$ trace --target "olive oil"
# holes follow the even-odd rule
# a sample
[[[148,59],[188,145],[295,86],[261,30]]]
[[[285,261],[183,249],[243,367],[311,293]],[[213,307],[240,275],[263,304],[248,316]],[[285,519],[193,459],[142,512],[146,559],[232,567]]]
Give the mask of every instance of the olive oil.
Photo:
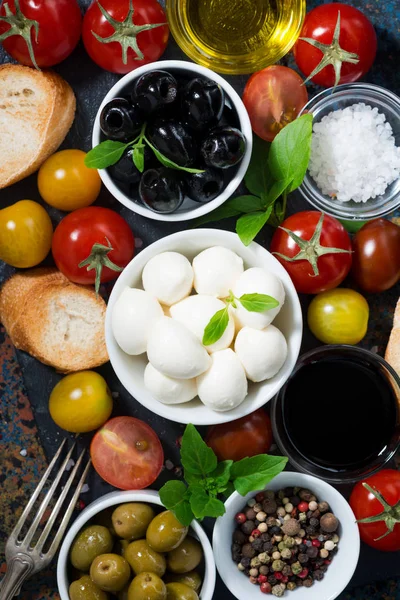
[[[233,74],[253,72],[274,63],[287,53],[299,35],[305,12],[305,0],[167,0],[167,9],[170,27],[177,42],[190,58],[203,65],[220,72]]]

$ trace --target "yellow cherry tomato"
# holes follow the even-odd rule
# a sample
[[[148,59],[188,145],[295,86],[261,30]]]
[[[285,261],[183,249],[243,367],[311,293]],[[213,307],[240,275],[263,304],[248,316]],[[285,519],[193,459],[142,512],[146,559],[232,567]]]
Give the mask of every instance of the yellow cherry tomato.
[[[48,158],[41,167],[38,174],[38,186],[41,197],[50,205],[58,209],[65,211],[71,211],[91,205],[99,195],[101,186],[101,180],[97,170],[86,167],[84,163],[86,153],[80,150],[69,149],[57,152]]]
[[[94,371],[82,371],[65,376],[52,390],[49,401],[49,411],[52,418],[58,426],[70,432],[79,433],[89,432],[99,428],[107,421],[111,414],[113,405],[111,393],[104,378]]]
[[[342,288],[337,288],[316,295],[309,306],[308,313],[308,324],[315,337],[326,344],[347,344],[354,345],[360,342],[364,337],[367,331],[369,315],[369,309],[368,304],[364,297],[354,290]]]
[[[0,259],[8,264],[18,268],[29,268],[37,265],[45,259],[51,248],[53,229],[50,217],[44,208],[36,202],[29,200],[22,200],[0,211]]]

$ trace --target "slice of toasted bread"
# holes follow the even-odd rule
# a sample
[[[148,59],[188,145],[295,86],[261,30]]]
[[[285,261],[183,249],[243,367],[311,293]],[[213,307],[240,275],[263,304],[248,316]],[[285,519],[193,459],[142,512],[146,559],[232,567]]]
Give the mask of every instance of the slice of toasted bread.
[[[39,268],[16,274],[5,283],[0,291],[0,319],[16,347],[29,353],[41,361],[54,367],[64,373],[94,368],[108,361],[104,335],[104,323],[106,306],[104,300],[96,295],[92,288],[73,284],[56,269]]]
[[[73,123],[76,105],[74,93],[66,81],[56,73],[49,71],[41,71],[20,65],[6,64],[0,65],[0,189],[22,179],[37,170],[41,165],[61,144]]]
[[[388,344],[386,349],[385,356],[385,360],[393,367],[396,372],[400,375],[400,298],[397,303],[394,315],[393,325]]]

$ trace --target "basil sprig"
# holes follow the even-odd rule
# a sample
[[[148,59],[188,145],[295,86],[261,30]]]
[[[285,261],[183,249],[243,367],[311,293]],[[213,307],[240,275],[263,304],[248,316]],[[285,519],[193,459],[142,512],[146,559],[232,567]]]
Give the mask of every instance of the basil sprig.
[[[256,236],[267,223],[275,227],[279,226],[285,217],[288,194],[298,188],[302,182],[307,171],[311,150],[312,124],[313,118],[311,114],[305,114],[287,125],[282,129],[271,143],[266,142],[255,136],[250,164],[244,179],[246,187],[252,195],[245,195],[230,199],[221,206],[210,213],[196,220],[195,225],[198,226],[206,223],[231,217],[238,217],[236,224],[236,231],[244,245],[248,246]]]
[[[181,450],[181,460],[184,471],[184,481],[169,481],[160,489],[160,499],[164,506],[173,512],[179,521],[188,527],[194,518],[201,520],[206,517],[212,517],[217,518],[225,513],[224,503],[217,497],[221,495],[227,496],[234,490],[238,491],[243,496],[252,491],[262,489],[277,475],[284,469],[288,459],[286,457],[263,455],[245,458],[237,462],[228,460],[218,463],[215,453],[209,448],[193,425],[189,424],[186,428],[182,439]]]
[[[139,172],[143,174],[144,168],[144,153],[146,145],[151,149],[159,162],[164,166],[171,169],[179,170],[194,174],[203,173],[203,170],[181,166],[169,159],[158,150],[147,138],[145,134],[146,128],[146,122],[142,127],[138,136],[133,140],[127,143],[110,140],[105,140],[88,152],[85,158],[85,165],[89,168],[100,169],[104,169],[113,165],[121,159],[125,151],[129,148],[133,148],[132,159]]]
[[[263,312],[278,307],[279,303],[276,299],[268,295],[255,293],[245,294],[238,298],[230,290],[230,295],[225,299],[226,307],[218,311],[214,314],[205,328],[203,336],[202,343],[206,346],[210,345],[218,341],[222,336],[229,324],[229,306],[231,305],[236,309],[238,301],[248,312]]]

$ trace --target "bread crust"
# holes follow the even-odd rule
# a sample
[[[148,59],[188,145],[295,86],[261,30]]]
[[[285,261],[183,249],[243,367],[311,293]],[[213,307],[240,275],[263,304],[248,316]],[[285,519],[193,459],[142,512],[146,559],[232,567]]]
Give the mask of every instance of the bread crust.
[[[47,105],[48,115],[46,120],[41,124],[40,131],[41,141],[35,154],[29,157],[21,153],[21,163],[20,168],[16,169],[5,161],[0,166],[0,190],[26,177],[36,171],[50,155],[54,153],[64,140],[74,120],[76,108],[76,99],[73,91],[69,84],[59,75],[52,71],[41,71],[20,65],[5,64],[0,66],[0,86],[7,87],[7,78],[11,76],[17,79],[19,75],[32,78],[32,84],[43,89],[46,93],[48,106]]]
[[[396,306],[394,315],[393,326],[389,339],[385,354],[385,359],[394,369],[400,377],[400,297]]]

